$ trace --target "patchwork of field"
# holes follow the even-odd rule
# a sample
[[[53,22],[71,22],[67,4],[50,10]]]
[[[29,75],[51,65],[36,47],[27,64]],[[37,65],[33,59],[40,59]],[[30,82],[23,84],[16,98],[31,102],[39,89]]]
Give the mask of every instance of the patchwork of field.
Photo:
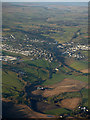
[[[4,24],[3,31],[3,35],[8,35],[14,30],[18,28],[18,33],[16,32],[13,33],[15,36],[16,34],[18,39],[22,39],[24,36],[22,35],[20,30],[23,30],[28,31],[32,30],[35,32],[39,30],[40,30],[40,34],[43,36],[48,36],[46,37],[52,38],[61,43],[68,42],[71,40],[74,42],[78,42],[79,41],[84,43],[89,41],[87,39],[85,36],[88,36],[87,31],[87,23],[85,22],[88,22],[88,11],[87,7],[73,6],[66,6],[55,3],[55,5],[43,4],[39,3],[35,5],[35,6],[31,4],[27,5],[28,4],[24,5],[24,3],[19,3],[19,5],[3,4],[3,24]],[[48,32],[47,34],[46,29],[46,28],[50,28]],[[80,34],[78,36],[77,32],[79,29]],[[9,20],[7,25],[7,21],[9,18]],[[56,28],[54,29],[51,28]],[[76,36],[74,35],[76,34]],[[73,41],[72,39],[73,37]],[[14,17],[15,16],[17,17]]]
[[[71,67],[74,69],[78,70],[82,72],[82,70],[86,69],[84,70],[88,69],[88,61],[80,60],[76,60],[72,58],[67,60],[66,59],[66,63]]]
[[[2,28],[3,32],[3,39],[4,49],[1,56],[8,56],[6,55],[17,57],[16,61],[3,61],[2,84],[3,108],[3,116],[6,118],[10,116],[12,119],[14,115],[16,119],[20,117],[23,118],[56,118],[56,116],[64,115],[69,116],[77,117],[79,113],[78,112],[78,106],[84,106],[88,108],[88,91],[90,87],[88,84],[88,76],[89,72],[88,65],[88,49],[78,49],[76,45],[85,45],[85,48],[88,47],[88,25],[87,27],[88,19],[88,11],[86,3],[81,3],[85,5],[81,5],[80,3],[65,3],[48,3],[3,3],[3,12],[2,16],[3,22]],[[74,56],[78,55],[78,57]]]
[[[59,115],[59,111],[61,113],[67,113],[67,115],[70,111],[68,110],[72,110],[76,109],[80,102],[87,106],[88,102],[87,101],[87,96],[89,95],[84,96],[83,94],[83,100],[81,100],[82,97],[80,93],[81,92],[84,94],[86,94],[88,83],[88,77],[86,76],[82,76],[82,74],[77,72],[72,72],[71,76],[70,74],[69,76],[68,72],[71,72],[71,68],[66,67],[68,66],[63,65],[63,67],[59,66],[59,71],[55,71],[56,64],[57,65],[59,64],[55,63],[50,63],[47,61],[46,61],[43,59],[32,61],[30,61],[28,57],[22,57],[20,64],[13,64],[13,69],[12,69],[11,68],[11,64],[8,64],[4,62],[3,79],[3,96],[5,97],[9,97],[11,100],[11,98],[15,100],[16,98],[16,102],[29,105],[30,104],[30,100],[26,99],[26,96],[27,94],[22,92],[22,87],[24,92],[24,85],[29,86],[27,85],[31,85],[35,82],[39,83],[39,85],[44,87],[45,88],[47,89],[43,90],[38,90],[38,89],[31,92],[33,94],[31,95],[40,96],[47,99],[46,100],[46,102],[43,98],[43,101],[41,101],[42,106],[39,107],[40,103],[37,103],[38,110],[42,110],[40,111],[46,114]],[[56,106],[57,104],[56,104],[52,102],[56,101],[59,100],[61,101],[58,101],[58,104],[59,107]],[[31,118],[32,117],[34,113],[33,112],[29,111],[30,116],[32,114]],[[51,74],[49,67],[51,66],[53,70]],[[70,101],[72,104],[72,105],[69,106],[68,102]],[[37,85],[36,84],[35,89],[39,86]],[[10,80],[14,80],[13,81],[9,83]],[[22,81],[24,81],[28,84],[23,84],[25,83]],[[28,94],[30,91],[28,88],[28,90]],[[18,89],[18,86],[22,86],[20,87]],[[55,95],[56,96],[56,100],[53,99],[55,99]],[[64,102],[66,103],[64,107]],[[72,102],[73,100],[75,102],[73,103]],[[14,72],[12,71],[13,70],[14,70]],[[9,79],[8,81],[6,80]],[[51,77],[49,76],[51,75]],[[7,77],[8,75],[8,79]],[[6,83],[7,85],[5,85]],[[8,85],[8,89],[7,88]],[[44,110],[43,108],[44,106]],[[22,71],[24,72],[21,72]],[[55,111],[56,110],[58,111]]]
[[[44,97],[48,97],[58,95],[65,92],[74,92],[79,91],[87,85],[87,83],[85,82],[80,81],[71,79],[64,79],[64,80],[56,84],[52,85],[44,86],[52,89],[50,90],[47,89],[43,91],[42,90],[38,90],[31,92],[34,94],[36,94],[41,95],[41,93]]]

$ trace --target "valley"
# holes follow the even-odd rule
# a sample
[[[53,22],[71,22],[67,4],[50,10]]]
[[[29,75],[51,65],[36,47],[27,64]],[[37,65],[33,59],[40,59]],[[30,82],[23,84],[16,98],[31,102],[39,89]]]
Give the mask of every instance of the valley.
[[[0,57],[0,60],[2,60],[2,92],[4,109],[3,110],[3,118],[12,118],[15,110],[16,117],[22,118],[71,118],[69,117],[76,118],[89,118],[89,110],[90,108],[88,104],[88,93],[89,89],[88,78],[90,74],[88,66],[89,58],[88,54],[90,49],[90,45],[88,41],[88,29],[87,31],[88,23],[87,25],[88,19],[88,10],[87,3],[83,5],[83,3],[72,4],[58,3],[3,3],[3,12],[2,17],[3,21],[2,28],[2,43],[1,45],[2,49],[2,53]],[[5,111],[5,104],[8,106],[10,103],[12,107]],[[8,110],[13,112],[7,114]]]

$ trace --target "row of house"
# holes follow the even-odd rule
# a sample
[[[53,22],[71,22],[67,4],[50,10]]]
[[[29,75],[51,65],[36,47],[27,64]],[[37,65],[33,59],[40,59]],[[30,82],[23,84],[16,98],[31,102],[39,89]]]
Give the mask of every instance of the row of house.
[[[30,47],[29,49],[25,50],[23,48],[21,49],[13,48],[13,47],[6,44],[3,44],[2,47],[3,50],[15,53],[21,54],[27,56],[32,56],[32,61],[34,57],[34,59],[36,59],[43,58],[41,57],[46,58],[44,59],[50,62],[52,62],[54,59],[53,54],[45,50],[39,49],[41,48],[36,48]]]
[[[85,56],[79,51],[86,51],[90,50],[90,46],[88,45],[82,45],[78,43],[79,44],[77,44],[73,42],[69,43],[68,42],[66,43],[60,44],[56,47],[62,49],[65,51],[61,54],[66,54],[70,57],[72,57],[80,59],[86,58],[86,56]]]
[[[7,60],[12,61],[17,60],[17,58],[16,57],[8,56],[0,56],[0,60],[5,61],[9,61]]]

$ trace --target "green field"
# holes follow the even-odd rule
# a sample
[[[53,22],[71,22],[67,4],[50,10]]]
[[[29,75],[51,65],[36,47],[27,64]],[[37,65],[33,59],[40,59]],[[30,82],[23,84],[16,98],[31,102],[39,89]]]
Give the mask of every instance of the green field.
[[[84,88],[81,90],[83,96],[82,103],[83,106],[86,106],[90,108],[89,103],[89,98],[88,100],[89,96],[89,90]]]
[[[64,25],[61,29],[63,30],[61,31],[52,31],[50,34],[46,35],[48,34],[44,34],[42,35],[47,36],[51,38],[52,38],[61,43],[69,42],[72,38],[74,35],[74,33],[79,29],[74,27],[68,26],[70,27],[64,27]],[[59,27],[59,26],[58,25],[58,27]],[[63,32],[64,31],[66,32]],[[52,33],[53,32],[55,33]]]
[[[77,97],[81,97],[80,92],[67,92],[63,93],[57,96],[56,98],[59,100],[60,99],[64,99]]]
[[[77,70],[81,70],[89,68],[88,67],[88,63],[84,61],[77,61],[73,63],[69,66]]]
[[[28,60],[24,59],[23,63],[25,63],[32,66],[41,67],[47,69],[48,69],[49,67],[54,68],[59,64],[56,62],[54,62],[50,63],[44,59],[33,60],[33,61]]]
[[[12,6],[11,4],[7,5],[7,8],[2,10],[4,14],[2,14],[4,27],[3,30],[3,36],[10,35],[14,30],[13,35],[17,36],[16,37],[16,38],[21,40],[22,42],[22,38],[26,37],[21,33],[21,30],[28,31],[32,31],[33,29],[36,34],[37,32],[35,31],[40,30],[39,34],[43,36],[47,36],[50,38],[56,39],[54,40],[61,42],[59,43],[69,42],[79,29],[79,35],[77,35],[77,37],[72,40],[74,42],[79,41],[84,43],[87,42],[87,39],[84,37],[87,36],[87,28],[88,16],[87,14],[88,12],[86,7],[81,8],[78,6],[70,7],[68,12],[68,7],[63,6],[59,4],[60,5],[56,5],[56,2],[55,5],[48,5],[40,4],[40,6],[33,7],[31,4],[31,6],[25,5],[24,4],[19,6],[17,5]],[[16,32],[16,31],[18,27],[18,32]],[[50,33],[47,33],[47,29],[48,27],[48,32]],[[51,7],[50,9],[47,7]],[[10,44],[9,40],[8,43]],[[60,8],[61,6],[62,10]],[[8,25],[7,23],[8,20]],[[54,27],[54,31],[53,29]],[[82,37],[82,41],[81,39]],[[4,7],[4,4],[3,5]]]
[[[63,80],[65,79],[63,78],[68,78],[77,80],[85,82],[88,82],[88,76],[77,75],[73,74],[75,75],[71,74],[73,75],[67,75],[63,73],[59,72],[60,73],[53,74],[51,79],[47,79],[43,84],[44,85],[52,85],[56,83],[61,82]]]
[[[2,73],[2,91],[4,95],[9,96],[14,96],[19,95],[19,92],[23,90],[22,89],[24,85],[17,77],[16,73],[8,70],[9,71],[5,71],[5,69]]]
[[[57,74],[53,74],[51,79],[47,79],[43,84],[44,85],[52,85],[56,83],[60,82],[66,77],[65,74],[61,73],[63,74],[58,73]]]
[[[59,108],[57,109],[56,109],[45,111],[46,114],[50,114],[55,115],[65,114],[70,113],[70,110],[68,110],[63,108]]]
[[[32,61],[28,60],[24,60],[23,64],[24,63],[25,63],[32,66],[41,67],[45,68],[49,67],[49,62],[45,60],[39,59],[37,60]]]
[[[30,66],[27,68],[22,69],[28,74],[30,74],[29,78],[30,76],[31,78],[31,79],[36,78],[37,79],[41,78],[43,80],[48,78],[49,76],[49,71],[46,70],[46,69],[35,67]],[[33,75],[33,78],[32,77]],[[32,79],[32,81],[33,81],[33,80]]]
[[[68,78],[73,78],[71,79],[79,80],[84,82],[88,82],[88,76],[76,75],[71,75],[69,76],[68,74]]]

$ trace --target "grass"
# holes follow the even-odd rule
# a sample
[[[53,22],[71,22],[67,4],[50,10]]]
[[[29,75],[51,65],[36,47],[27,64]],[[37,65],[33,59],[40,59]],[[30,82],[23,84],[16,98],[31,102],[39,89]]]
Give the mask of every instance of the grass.
[[[73,79],[85,82],[88,82],[88,76],[76,75],[77,74],[72,75],[74,74],[71,75],[65,74],[63,72],[59,72],[55,74],[53,74],[51,79],[47,79],[43,84],[44,85],[52,85],[56,83],[60,82],[66,78]]]
[[[82,61],[77,61],[73,63],[69,66],[77,70],[81,70],[86,69],[88,68],[88,64]]]
[[[88,57],[89,53],[88,55],[88,51],[81,51],[81,53],[87,57]]]
[[[25,62],[26,64],[38,67],[43,67],[44,68],[49,67],[49,62],[45,60],[41,59],[36,60],[32,61],[28,60],[24,60],[24,64]]]
[[[24,85],[17,77],[16,73],[11,71],[3,71],[2,74],[2,93],[5,94],[9,94],[15,96],[16,94],[20,94],[19,93],[22,89],[22,88]]]
[[[29,68],[24,68],[25,72],[28,73],[35,74],[33,75],[38,76],[38,74],[37,69],[36,69],[32,67],[27,67]]]
[[[74,33],[79,29],[75,27],[71,27],[69,26],[68,28],[68,25],[65,29],[63,25],[62,30],[63,31],[55,31],[55,33],[52,33],[51,31],[51,33],[47,35],[48,34],[43,34],[43,36],[47,36],[54,39],[59,42],[62,43],[66,42],[71,40],[74,35]],[[68,36],[68,34],[69,34],[69,35]],[[67,38],[67,39],[66,40],[66,38]]]
[[[50,27],[50,23],[55,25],[54,26],[54,27],[56,30],[58,25],[58,28],[62,28],[63,30],[64,31],[59,30],[54,33],[50,32],[52,33],[48,35],[47,33],[40,33],[44,36],[50,36],[48,37],[53,38],[58,41],[63,43],[71,40],[74,34],[77,30],[83,27],[82,31],[80,32],[82,33],[86,33],[87,31],[86,27],[84,27],[87,22],[87,19],[85,19],[87,14],[87,9],[83,7],[83,9],[81,8],[80,7],[78,12],[77,10],[78,8],[76,5],[74,9],[73,8],[69,8],[71,9],[69,13],[67,10],[67,9],[66,5],[64,8],[64,5],[62,10],[59,9],[57,5],[56,4],[55,10],[53,6],[52,9],[47,9],[43,6],[40,5],[40,7],[34,6],[35,7],[31,6],[29,8],[26,4],[26,6],[22,6],[22,5],[18,7],[14,5],[14,8],[11,4],[9,8],[8,6],[7,9],[3,8],[3,18],[4,30],[3,34],[7,34],[8,29],[14,28],[17,28],[19,24],[20,27],[22,27],[17,29],[23,29],[29,31],[32,27],[36,32],[37,24],[39,28],[43,28],[39,25],[43,25],[48,26]],[[79,27],[78,27],[74,25],[73,27],[72,23],[76,23]],[[61,35],[60,34],[60,33],[65,33]],[[80,27],[80,24],[84,24],[82,25]],[[21,35],[17,35],[20,36],[21,38]],[[58,6],[61,7],[61,6],[62,5]],[[76,37],[75,41],[77,39]],[[83,13],[84,11],[84,15]],[[60,22],[60,26],[59,24]],[[9,25],[9,28],[8,27]],[[80,38],[79,39],[80,41]]]
[[[49,75],[49,72],[45,71],[47,70],[39,69],[39,77],[43,79],[44,81],[44,79],[48,79]]]
[[[89,104],[88,105],[89,100],[88,102],[89,98],[88,100],[89,96],[89,90],[84,88],[81,90],[81,92],[83,96],[82,101],[82,105],[85,106],[89,107],[90,109],[90,106],[88,106]]]
[[[48,70],[41,68],[38,69],[38,67],[29,66],[28,68],[24,68],[25,72],[29,74],[32,74],[34,78],[36,75],[36,77],[41,78],[43,79],[41,80],[47,79],[49,77],[49,73]]]
[[[72,98],[81,97],[80,92],[65,92],[67,93],[63,93],[57,97],[59,98],[57,99],[61,99],[64,98],[62,99]]]
[[[73,68],[75,68],[73,69],[80,70],[87,69],[88,68],[87,64],[80,62],[75,62],[69,66]]]
[[[66,109],[62,108],[57,108],[59,109],[54,109],[45,111],[46,114],[50,114],[55,115],[65,114],[70,113],[70,111]]]
[[[43,68],[48,69],[49,67],[54,68],[59,64],[56,62],[50,63],[44,59],[40,59],[32,61],[28,60],[25,58],[23,62],[24,63],[28,64],[29,65]]]
[[[66,67],[60,67],[60,70],[65,73],[68,72],[70,72],[70,70]]]
[[[72,79],[79,80],[84,82],[88,82],[88,77],[87,76],[77,75],[79,76],[73,75],[68,75],[67,77]]]
[[[42,84],[47,85],[51,85],[57,83],[61,81],[65,78],[65,74],[61,73],[63,74],[57,73],[55,74],[53,74],[51,79],[48,79]]]

